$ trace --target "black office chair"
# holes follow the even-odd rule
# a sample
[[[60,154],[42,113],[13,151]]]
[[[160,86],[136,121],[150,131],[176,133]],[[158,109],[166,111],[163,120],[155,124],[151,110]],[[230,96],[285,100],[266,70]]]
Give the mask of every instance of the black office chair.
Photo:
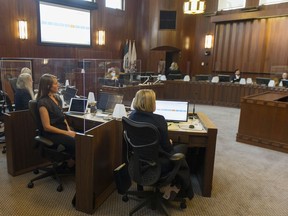
[[[160,135],[158,129],[154,125],[147,123],[133,121],[124,117],[122,119],[124,138],[127,144],[127,158],[129,174],[132,180],[137,184],[137,188],[142,188],[145,186],[150,186],[150,190],[127,191],[122,198],[123,201],[128,201],[128,195],[132,195],[143,198],[141,202],[128,213],[131,215],[150,203],[153,210],[158,208],[162,209],[167,216],[169,215],[168,211],[164,203],[167,200],[163,198],[163,193],[159,192],[161,187],[172,184],[178,172],[185,157],[184,155],[179,153],[177,154],[171,155],[167,153],[159,151],[159,143]],[[165,174],[161,174],[160,156],[170,160],[173,164],[173,169]],[[186,199],[180,197],[173,200],[180,202],[180,206],[182,209],[186,208]]]
[[[4,112],[5,114],[8,110],[9,112],[13,111],[13,107],[10,99],[7,93],[1,90],[0,91],[0,130],[1,128],[0,135],[0,144],[3,144],[2,152],[3,154],[6,153],[6,147],[5,142],[6,144],[5,135],[5,131],[4,116]]]
[[[65,148],[61,144],[56,150],[53,146],[53,142],[50,140],[43,137],[42,134],[43,129],[38,109],[36,100],[29,100],[29,109],[31,114],[36,123],[37,129],[37,134],[34,139],[35,139],[36,143],[35,147],[39,148],[40,151],[43,157],[47,159],[50,163],[44,167],[41,167],[33,171],[37,175],[41,169],[44,173],[32,179],[28,184],[28,188],[34,188],[34,181],[42,179],[50,176],[54,178],[58,183],[57,191],[60,192],[63,190],[63,187],[60,175],[65,174],[65,175],[70,174],[75,174],[65,166],[67,160],[71,159],[73,156],[65,152]]]
[[[16,77],[12,77],[14,78],[10,78],[8,79],[13,92],[15,95],[17,88],[17,84],[16,86],[17,82],[17,79],[19,78]]]

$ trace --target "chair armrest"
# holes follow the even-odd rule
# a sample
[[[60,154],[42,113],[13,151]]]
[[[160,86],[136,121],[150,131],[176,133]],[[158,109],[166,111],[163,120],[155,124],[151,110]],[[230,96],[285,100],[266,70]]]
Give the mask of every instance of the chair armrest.
[[[36,136],[34,139],[38,142],[40,142],[46,145],[46,146],[50,147],[54,145],[52,141],[41,136]]]
[[[178,161],[185,158],[185,155],[182,153],[176,153],[172,155],[169,159],[172,161]]]
[[[159,151],[160,153],[161,154],[168,158],[172,161],[177,161],[185,158],[185,155],[183,153],[179,153],[171,154],[160,149]]]

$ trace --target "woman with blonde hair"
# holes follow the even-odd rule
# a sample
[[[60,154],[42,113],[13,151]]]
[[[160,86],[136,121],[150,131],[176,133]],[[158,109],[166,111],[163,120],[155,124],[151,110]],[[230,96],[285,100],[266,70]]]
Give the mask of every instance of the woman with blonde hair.
[[[17,87],[14,98],[15,108],[16,112],[18,110],[23,110],[28,109],[28,104],[30,100],[34,99],[33,87],[33,83],[31,75],[28,73],[24,73],[20,74],[17,80],[16,87]]]
[[[130,115],[129,118],[137,122],[144,122],[152,124],[158,128],[160,135],[160,141],[159,139],[160,149],[159,154],[160,158],[161,168],[161,172],[163,175],[173,169],[173,165],[170,160],[166,159],[165,157],[161,157],[161,150],[167,152],[171,154],[177,153],[181,153],[186,154],[187,150],[187,146],[183,144],[175,145],[169,140],[168,133],[168,127],[167,123],[165,119],[162,115],[154,114],[156,107],[156,96],[155,92],[151,89],[142,89],[137,92],[134,99],[133,104],[134,109]],[[182,192],[183,196],[187,196],[190,199],[192,199],[194,195],[193,189],[191,184],[190,175],[188,164],[184,161],[181,167],[181,171],[179,171],[178,178],[178,185]]]

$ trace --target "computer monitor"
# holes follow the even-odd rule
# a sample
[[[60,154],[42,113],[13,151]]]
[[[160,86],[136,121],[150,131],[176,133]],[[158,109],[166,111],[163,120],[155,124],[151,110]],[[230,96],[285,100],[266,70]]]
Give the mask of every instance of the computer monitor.
[[[128,73],[122,74],[124,73],[120,74],[119,73],[119,78],[118,79],[119,83],[121,86],[125,85],[129,85],[130,81],[130,74]]]
[[[123,95],[120,95],[103,92],[100,92],[97,103],[97,109],[99,109],[105,112],[107,112],[112,113],[116,104],[121,104],[123,100]]]
[[[219,79],[219,82],[230,82],[231,80],[231,79],[230,75],[218,75]]]
[[[210,81],[210,75],[200,74],[202,75],[196,75],[195,78],[196,81]]]
[[[268,85],[270,81],[270,78],[258,77],[256,77],[256,84],[261,85],[269,86]]]
[[[168,74],[167,79],[168,80],[182,80],[183,79],[182,74],[170,74],[172,73]]]
[[[154,113],[157,114],[164,116],[164,117],[166,121],[177,122],[186,122],[188,121],[188,117],[189,103],[185,101],[174,101],[160,100],[156,100],[156,109]]]
[[[282,80],[282,86],[288,88],[288,80]]]

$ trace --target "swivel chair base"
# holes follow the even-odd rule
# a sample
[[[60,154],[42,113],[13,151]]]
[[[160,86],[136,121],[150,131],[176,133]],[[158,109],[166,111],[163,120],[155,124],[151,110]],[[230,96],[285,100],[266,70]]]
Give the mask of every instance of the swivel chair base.
[[[33,174],[38,174],[40,169],[41,170],[45,172],[44,173],[36,177],[31,180],[30,181],[27,186],[29,188],[33,188],[34,186],[34,181],[40,180],[50,176],[54,178],[58,183],[57,191],[59,192],[63,191],[63,187],[61,177],[60,179],[60,175],[71,175],[75,173],[75,171],[74,170],[67,167],[65,163],[61,165],[59,165],[56,163],[52,164],[49,164],[53,166],[51,167],[47,167],[49,166],[43,168],[39,168],[33,171],[35,173]]]
[[[151,206],[152,211],[158,209],[163,211],[166,216],[170,216],[170,214],[165,204],[165,203],[169,201],[163,198],[163,195],[157,188],[156,191],[127,191],[127,193],[122,197],[122,201],[126,202],[129,200],[128,195],[137,196],[138,198],[142,198],[144,199],[129,212],[129,216],[131,216],[136,212],[142,208],[146,206]],[[185,209],[187,207],[185,198],[177,198],[177,197],[174,199],[170,201],[172,201],[180,202],[180,207],[181,209]]]

